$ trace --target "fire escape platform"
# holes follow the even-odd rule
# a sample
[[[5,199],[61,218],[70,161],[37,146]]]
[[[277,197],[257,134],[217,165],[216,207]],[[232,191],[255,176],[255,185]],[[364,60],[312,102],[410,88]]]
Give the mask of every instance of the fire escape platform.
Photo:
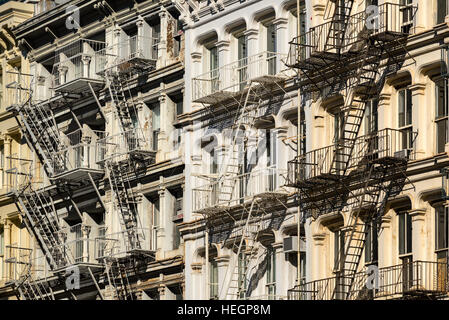
[[[78,94],[85,93],[87,92],[90,93],[89,83],[91,85],[93,90],[96,91],[100,90],[104,85],[104,80],[100,79],[80,78],[78,78],[58,86],[54,88],[55,92],[66,92]]]
[[[63,273],[65,274],[67,270],[69,270],[75,267],[79,270],[80,274],[86,275],[90,274],[89,270],[90,268],[93,273],[103,270],[105,268],[104,264],[99,263],[79,262],[74,262],[74,263],[67,266],[61,267],[54,270],[54,273],[58,274],[59,273]]]
[[[53,180],[57,179],[70,180],[68,181],[78,182],[85,181],[89,179],[89,173],[94,180],[101,178],[104,174],[104,170],[99,169],[83,168],[78,168],[72,170],[66,171],[62,173],[54,175],[54,176],[50,178]]]

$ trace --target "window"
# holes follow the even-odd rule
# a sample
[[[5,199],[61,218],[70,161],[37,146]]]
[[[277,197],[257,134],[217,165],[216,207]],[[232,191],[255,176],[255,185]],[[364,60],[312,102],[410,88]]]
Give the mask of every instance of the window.
[[[172,249],[175,250],[179,248],[181,242],[181,238],[179,228],[177,224],[178,223],[173,223],[173,244]]]
[[[401,149],[411,149],[413,146],[413,137],[412,116],[412,112],[413,108],[412,103],[412,97],[411,90],[407,89],[403,89],[398,92],[398,99],[399,97],[398,105],[398,110],[399,128],[403,134],[402,133]]]
[[[378,258],[378,238],[377,225],[377,221],[372,221],[368,223],[366,223],[366,228],[367,234],[366,232],[365,253],[365,263],[373,263],[377,262]]]
[[[248,54],[247,41],[247,37],[243,35],[238,38],[238,71],[240,86],[240,90],[243,90],[246,85],[247,77],[247,62],[248,64],[247,58]]]
[[[399,254],[402,255],[410,255],[412,252],[412,220],[410,215],[406,212],[400,212],[398,213],[399,223]]]
[[[76,247],[75,260],[77,262],[82,262],[83,254],[83,249],[84,245],[83,234],[81,225],[76,225],[78,226],[75,226]]]
[[[219,296],[219,292],[218,273],[218,265],[216,260],[212,258],[209,263],[209,285],[210,291],[209,296],[210,294],[210,299],[217,300],[218,300]]]
[[[158,150],[158,138],[160,130],[160,105],[158,104],[151,108],[152,112],[152,126],[153,150],[156,151]]]
[[[437,4],[436,13],[436,24],[444,23],[445,21],[445,17],[447,14],[447,0],[436,0],[436,6]]]
[[[435,121],[436,125],[436,144],[437,153],[441,153],[445,151],[445,145],[447,141],[447,126],[448,116],[447,99],[445,87],[445,80],[440,80],[435,82],[436,86],[435,98],[436,102]]]
[[[374,133],[378,131],[378,101],[377,99],[373,99],[367,103],[365,114],[365,134],[369,134]]]
[[[242,248],[238,257],[238,298],[241,299],[246,299],[247,281],[246,276],[247,266],[247,262],[246,255],[244,251],[244,248]]]
[[[210,61],[209,62],[209,67],[211,80],[212,90],[211,92],[215,92],[219,90],[219,69],[218,71],[219,65],[219,57],[217,47],[214,47],[209,50]]]
[[[343,264],[343,259],[342,259],[344,252],[344,232],[340,230],[339,230],[335,232],[334,233],[334,268],[336,272],[341,270],[340,269],[341,264]]]
[[[448,212],[449,208],[443,207],[444,206],[439,206],[435,208],[436,216],[435,221],[436,219],[436,228],[435,226],[436,234],[436,242],[435,247],[436,251],[443,250],[447,251],[448,247]]]
[[[5,170],[4,172],[5,164],[5,158],[4,160],[5,155],[5,151],[4,144],[0,145],[0,169],[2,173],[1,176],[1,185],[2,187],[5,181]]]
[[[275,250],[271,246],[267,248],[267,257],[266,255],[267,263],[266,271],[267,275],[267,284],[266,284],[268,299],[275,299],[276,289],[276,261]]]
[[[413,13],[414,15],[413,8],[413,0],[401,0],[400,3],[401,7],[400,12],[401,10],[401,16],[402,20],[401,27],[401,32],[406,33],[410,32],[411,27],[413,23]]]
[[[2,227],[0,227],[0,256],[4,255],[4,228]]]
[[[277,44],[276,27],[274,24],[270,24],[267,28],[267,48],[268,54],[267,58],[268,66],[268,74],[271,75],[275,75],[276,73],[276,60]]]
[[[270,130],[267,130],[266,137],[267,162],[267,168],[269,168],[268,176],[269,180],[269,189],[270,191],[274,191],[277,187],[276,180],[276,168],[277,160],[276,156],[277,144],[276,133]]]

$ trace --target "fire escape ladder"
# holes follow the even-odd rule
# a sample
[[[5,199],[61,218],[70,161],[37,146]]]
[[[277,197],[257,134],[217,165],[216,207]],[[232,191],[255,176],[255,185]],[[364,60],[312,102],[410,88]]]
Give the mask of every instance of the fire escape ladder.
[[[127,240],[126,247],[131,250],[140,249],[140,244],[137,227],[138,227],[137,207],[136,199],[132,194],[132,189],[127,171],[131,169],[129,163],[125,166],[122,162],[117,163],[110,161],[106,162],[109,174],[109,180],[111,187],[115,193],[121,219],[122,229],[126,231],[127,235]]]
[[[380,64],[379,53],[379,49],[372,45],[367,45],[362,61],[358,69],[356,78],[345,98],[345,103],[342,111],[344,114],[343,123],[339,133],[340,136],[335,145],[336,149],[333,158],[331,169],[338,175],[343,175],[346,173],[351,156],[363,119],[366,105],[371,98],[378,94],[373,89],[378,73],[378,69]],[[356,96],[355,89],[365,88],[366,91]]]
[[[239,266],[239,259],[241,254],[246,247],[245,244],[254,241],[260,228],[260,224],[252,226],[258,230],[255,232],[251,230],[251,221],[253,217],[258,211],[255,207],[257,199],[253,198],[249,208],[250,209],[244,208],[242,214],[248,213],[244,226],[243,224],[240,238],[235,238],[231,250],[236,253],[232,255],[223,279],[224,285],[222,286],[219,294],[220,300],[227,300],[228,296],[232,294],[232,290],[237,290],[240,288],[239,283],[240,279],[238,278],[239,274],[246,274],[246,268],[250,259],[251,259],[252,254],[244,253],[245,261],[242,265]],[[245,268],[244,273],[239,273],[239,268]]]
[[[327,36],[326,41],[324,48],[324,51],[335,49],[338,54],[342,48],[344,41],[345,34],[349,23],[349,19],[351,15],[352,7],[353,9],[354,0],[330,0],[335,3],[335,5],[332,19]]]

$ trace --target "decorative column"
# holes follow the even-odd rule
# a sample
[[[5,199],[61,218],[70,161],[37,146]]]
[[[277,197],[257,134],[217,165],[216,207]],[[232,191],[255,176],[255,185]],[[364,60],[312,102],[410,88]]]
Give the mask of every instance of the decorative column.
[[[165,285],[161,284],[158,288],[159,298],[159,300],[167,300],[166,297],[166,293],[167,287]]]
[[[223,288],[227,269],[230,262],[230,254],[232,254],[232,250],[225,250],[226,254],[220,256],[215,258],[216,263],[217,261],[218,277],[218,295],[220,295],[220,293]]]
[[[325,233],[316,233],[312,235],[312,264],[310,269],[311,275],[311,280],[316,280],[321,278],[325,278],[327,276],[325,273],[325,268],[327,260],[322,258],[326,256],[326,253],[322,251],[324,251]]]
[[[3,173],[4,171],[5,182],[6,180],[5,187],[9,190],[12,186],[13,188],[12,181],[13,183],[12,179],[15,178],[10,176],[6,173],[8,171],[7,170],[11,169],[11,155],[12,149],[11,151],[12,140],[11,136],[7,135],[4,135],[4,169]],[[16,187],[18,186],[13,186]]]
[[[12,224],[10,220],[5,218],[3,221],[4,235],[4,243],[5,249],[4,260],[11,258],[10,254],[11,252],[9,248],[8,250],[8,246],[11,246],[12,242],[12,238],[11,240],[12,234],[11,235],[12,228]],[[10,280],[12,271],[11,268],[11,264],[7,263],[4,263],[5,269],[5,275],[6,281]]]
[[[89,235],[91,230],[91,226],[88,226],[83,224],[81,227],[82,234],[83,238],[83,254],[82,261],[86,263],[90,262],[89,259]]]
[[[81,142],[83,146],[82,148],[83,152],[82,157],[82,162],[78,163],[75,162],[74,168],[72,169],[78,168],[78,166],[80,166],[84,168],[91,168],[90,163],[91,165],[90,156],[95,157],[94,150],[95,149],[90,149],[91,145],[92,137],[84,135],[84,131],[82,136],[80,143]],[[77,152],[81,151],[81,150],[82,149],[78,148],[73,150],[78,150],[80,151],[74,151]],[[92,164],[95,163],[94,157],[92,163]]]
[[[392,114],[391,103],[391,94],[389,93],[382,93],[379,95],[378,108],[378,130],[381,130],[387,128],[395,128],[396,126],[397,125],[393,125],[392,121],[395,117],[394,118]]]
[[[168,110],[167,97],[165,93],[163,93],[159,96],[160,124],[160,130],[158,136],[158,150],[156,151],[161,151],[166,150],[166,140],[167,126],[169,125]],[[158,152],[156,156],[156,161],[159,162],[164,160],[165,156],[164,152]]]
[[[379,235],[378,240],[378,267],[380,268],[390,266],[394,264],[392,260],[393,254],[392,250],[394,245],[392,242],[392,236],[391,223],[392,219],[389,212],[381,218],[381,222]],[[389,210],[393,212],[393,210]]]
[[[272,21],[276,29],[276,49],[277,53],[276,62],[276,72],[280,72],[284,66],[282,61],[284,57],[278,54],[285,54],[286,55],[289,51],[289,41],[292,39],[288,39],[288,19],[284,18],[279,18]]]
[[[416,208],[418,209],[413,209],[408,212],[412,220],[412,243],[413,261],[424,261],[428,260],[426,255],[427,243],[427,236],[425,219],[428,208]]]
[[[90,78],[90,64],[92,57],[89,55],[83,54],[81,60],[82,58],[83,68],[83,72],[82,77],[86,78]]]
[[[288,281],[287,272],[288,272],[287,268],[287,264],[283,263],[285,260],[285,255],[283,251],[283,242],[272,243],[272,247],[274,251],[275,257],[275,272],[276,286],[275,295],[278,296],[282,295],[282,293],[287,292],[288,288],[285,287],[285,285],[289,285],[284,281]]]
[[[166,211],[166,190],[165,188],[161,188],[158,192],[159,198],[159,224],[157,232],[157,250],[162,249],[160,250],[165,251],[167,246],[166,243],[165,238],[166,216],[167,212]]]
[[[160,29],[161,31],[160,36],[160,40],[158,46],[158,57],[157,68],[159,68],[163,67],[167,65],[168,52],[167,51],[167,34],[168,18],[166,10],[162,10],[159,14],[160,20]]]
[[[219,78],[219,89],[221,90],[230,86],[231,84],[231,76],[232,78],[231,72],[233,71],[223,69],[224,66],[230,63],[229,59],[230,57],[229,50],[230,52],[230,42],[226,40],[219,40],[216,45],[218,56],[218,62],[220,70],[220,72],[218,72]]]
[[[186,65],[186,69],[191,68],[190,69],[192,75],[197,76],[203,73],[203,69],[202,62],[202,52],[192,52],[190,56],[191,58],[191,63]],[[204,90],[202,81],[194,81],[193,79],[189,79],[186,81],[192,81],[192,87],[191,100],[193,101],[202,97]],[[184,110],[184,112],[189,112],[194,111],[203,107],[202,104],[196,104],[192,102],[192,110]],[[188,86],[187,90],[191,89]],[[188,104],[191,101],[187,101]],[[185,98],[188,99],[187,95]],[[186,74],[188,74],[187,69]]]
[[[259,48],[259,29],[250,29],[243,32],[247,39],[247,53],[248,57],[247,61],[247,72],[248,76],[247,81],[255,77],[260,75],[263,63],[262,59],[267,58],[263,56],[265,55],[260,55]]]
[[[412,119],[413,131],[417,132],[419,133],[415,142],[416,148],[415,147],[417,159],[424,158],[425,156],[430,154],[428,147],[432,146],[432,142],[431,138],[434,134],[432,133],[435,131],[428,132],[428,124],[430,123],[429,114],[425,98],[426,87],[426,83],[418,83],[408,87],[412,92]]]
[[[63,65],[59,65],[61,66],[58,66],[59,78],[59,85],[61,85],[65,83],[66,82],[66,78],[68,70],[68,67]]]

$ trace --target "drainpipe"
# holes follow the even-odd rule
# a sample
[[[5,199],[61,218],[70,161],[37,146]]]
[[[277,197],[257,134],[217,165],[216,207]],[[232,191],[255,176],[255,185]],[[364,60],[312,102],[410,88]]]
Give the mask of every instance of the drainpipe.
[[[300,248],[300,207],[298,202],[297,215],[297,246],[298,250],[297,255],[297,285],[301,284],[300,283],[300,276],[301,272],[300,267],[300,259],[301,255]],[[300,154],[301,138],[301,111],[300,94],[300,90],[298,89],[298,115],[297,138],[297,156],[301,155]],[[297,36],[301,35],[300,34],[300,0],[297,0]]]

